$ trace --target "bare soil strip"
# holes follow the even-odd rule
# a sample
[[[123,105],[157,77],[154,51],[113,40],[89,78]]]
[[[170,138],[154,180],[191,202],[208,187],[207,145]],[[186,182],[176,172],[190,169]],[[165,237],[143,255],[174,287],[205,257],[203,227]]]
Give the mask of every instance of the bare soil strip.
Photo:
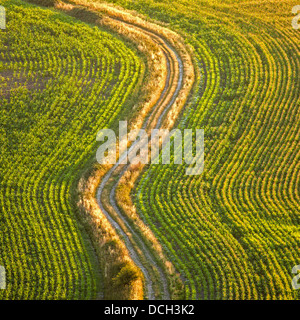
[[[157,47],[160,52],[161,73],[158,78],[159,80],[152,92],[151,102],[144,106],[131,124],[131,128],[144,128],[149,136],[151,129],[167,128],[171,129],[185,104],[192,88],[194,81],[194,69],[191,57],[181,38],[173,32],[163,27],[146,21],[125,11],[110,6],[79,0],[73,2],[105,15],[101,17],[101,24],[125,35],[130,39],[136,42],[140,41],[142,47],[144,46],[143,39]],[[128,182],[133,185],[138,176],[142,172],[143,166],[134,167],[130,164],[126,165],[118,164],[125,155],[122,150],[117,164],[113,166],[101,177],[99,186],[96,193],[96,198],[102,213],[125,243],[129,256],[143,273],[145,282],[145,297],[150,300],[157,299],[170,299],[174,297],[169,289],[170,281],[169,275],[175,272],[170,262],[166,260],[163,251],[154,235],[137,215],[132,219],[132,214],[123,207],[116,195],[116,190],[123,176],[131,172],[136,172]],[[133,142],[128,149],[128,153],[133,152],[137,142]]]
[[[147,290],[147,297],[151,300],[155,299],[152,281],[148,271],[141,261],[138,254],[133,246],[132,241],[128,236],[128,232],[135,238],[137,239],[144,255],[145,255],[149,263],[157,269],[159,273],[163,288],[163,299],[170,299],[167,279],[164,273],[155,260],[152,253],[144,243],[142,237],[138,235],[130,225],[125,216],[120,211],[115,200],[115,190],[118,184],[118,181],[111,190],[109,199],[110,203],[118,217],[122,220],[127,230],[124,230],[116,220],[110,214],[104,207],[101,200],[103,191],[112,175],[114,174],[120,165],[119,163],[122,158],[122,154],[119,161],[114,165],[102,180],[97,192],[97,199],[101,209],[114,227],[122,236],[125,242],[131,257],[135,263],[142,271],[145,277]],[[181,59],[172,47],[165,42],[165,40],[154,34],[148,31],[144,31],[149,35],[155,39],[162,48],[167,61],[168,75],[163,91],[158,102],[151,113],[150,117],[144,123],[143,128],[154,127],[150,125],[156,120],[155,114],[159,114],[158,120],[156,122],[155,128],[160,128],[160,126],[163,116],[173,103],[182,85],[183,73],[183,67]],[[172,78],[176,79],[177,85],[174,93],[169,90],[172,83],[168,80]],[[128,154],[133,151],[137,143],[137,141],[132,144],[128,150]],[[121,171],[120,178],[128,168],[129,170],[130,165],[128,165]],[[174,74],[170,73],[175,73],[173,69],[175,64],[179,65],[175,69],[179,71]],[[170,60],[175,56],[176,60]]]
[[[116,189],[122,177],[126,171],[130,169],[130,164],[125,166],[121,172],[117,172],[119,165],[119,161],[115,166],[113,166],[102,181],[97,192],[97,199],[100,207],[113,226],[115,227],[122,236],[133,260],[142,271],[146,279],[147,296],[150,300],[155,299],[155,293],[153,289],[153,282],[146,267],[139,257],[140,254],[136,251],[135,247],[132,243],[132,238],[136,239],[135,242],[140,248],[148,263],[158,271],[160,279],[156,279],[162,284],[162,298],[167,300],[171,298],[168,288],[168,280],[164,272],[156,262],[156,258],[144,242],[144,238],[134,231],[125,215],[123,215],[116,202]],[[141,29],[141,32],[145,32],[153,38],[163,50],[167,63],[167,77],[165,85],[159,100],[149,116],[144,123],[143,128],[146,129],[161,128],[162,121],[164,116],[173,104],[182,86],[183,80],[183,63],[180,56],[172,46],[166,42],[164,38],[159,36],[152,32]],[[104,207],[101,200],[103,191],[109,180],[115,173],[116,171],[119,178],[110,191],[109,201],[115,213],[114,218]],[[133,152],[137,142],[134,142],[128,150],[128,153]],[[175,90],[169,90],[175,82],[176,85]],[[117,221],[122,220],[122,226]],[[120,159],[123,159],[121,154]],[[132,235],[129,238],[128,234]]]

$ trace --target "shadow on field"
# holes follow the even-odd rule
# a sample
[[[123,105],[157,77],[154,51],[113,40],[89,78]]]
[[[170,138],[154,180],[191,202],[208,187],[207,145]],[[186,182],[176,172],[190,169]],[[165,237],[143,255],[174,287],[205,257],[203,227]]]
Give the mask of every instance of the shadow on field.
[[[92,24],[96,24],[97,21],[101,18],[101,14],[88,10],[87,8],[78,6],[74,7],[66,1],[62,2],[57,0],[24,0],[27,2],[33,4],[50,8],[54,8],[56,7],[62,10],[66,14],[87,23]]]
[[[76,7],[64,12],[67,14],[84,22],[92,24],[96,24],[96,23],[101,17],[101,15],[91,11],[85,8],[81,7]]]

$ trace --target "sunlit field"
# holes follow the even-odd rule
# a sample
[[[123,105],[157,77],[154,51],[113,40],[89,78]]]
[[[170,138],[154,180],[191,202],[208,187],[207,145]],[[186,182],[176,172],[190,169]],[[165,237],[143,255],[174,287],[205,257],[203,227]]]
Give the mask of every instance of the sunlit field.
[[[0,290],[0,299],[148,299],[155,299],[255,300],[300,299],[300,292],[292,287],[292,268],[300,264],[300,55],[300,30],[292,27],[292,8],[299,3],[292,0],[235,1],[195,0],[118,0],[105,2],[100,0],[44,1],[0,0],[6,11],[6,30],[0,30],[0,266],[5,266],[7,282],[6,290]],[[198,175],[186,175],[186,165],[168,164],[134,165],[115,170],[99,194],[98,188],[111,167],[97,164],[95,156],[99,144],[96,140],[97,132],[104,128],[115,128],[119,120],[128,120],[132,128],[153,128],[159,124],[161,113],[162,125],[169,129],[204,129],[204,171]]]

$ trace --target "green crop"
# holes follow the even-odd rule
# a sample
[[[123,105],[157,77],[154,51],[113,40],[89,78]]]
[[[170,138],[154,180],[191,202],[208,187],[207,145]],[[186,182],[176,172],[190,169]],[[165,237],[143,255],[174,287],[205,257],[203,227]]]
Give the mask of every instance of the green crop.
[[[114,0],[123,7],[136,10],[154,19],[169,23],[169,27],[183,34],[187,41],[194,49],[197,63],[201,72],[195,94],[178,124],[179,128],[203,128],[205,132],[205,168],[202,175],[187,177],[182,166],[151,166],[144,174],[138,185],[135,200],[138,211],[160,240],[170,258],[185,280],[187,298],[200,299],[299,299],[299,292],[293,290],[291,283],[293,266],[300,263],[299,215],[300,211],[299,180],[299,143],[300,123],[299,119],[300,73],[299,46],[300,32],[291,28],[293,1],[194,1],[174,0],[156,1],[152,0],[138,1]]]
[[[0,168],[0,264],[6,268],[7,282],[7,290],[0,290],[0,299],[87,299],[95,297],[99,288],[99,267],[92,247],[85,231],[76,214],[73,190],[83,169],[96,150],[96,134],[101,128],[111,126],[114,122],[127,107],[125,103],[136,86],[143,67],[138,56],[121,41],[110,34],[49,9],[42,9],[17,0],[10,0],[1,2],[7,10],[7,29],[0,33],[0,96],[0,139],[1,143]]]

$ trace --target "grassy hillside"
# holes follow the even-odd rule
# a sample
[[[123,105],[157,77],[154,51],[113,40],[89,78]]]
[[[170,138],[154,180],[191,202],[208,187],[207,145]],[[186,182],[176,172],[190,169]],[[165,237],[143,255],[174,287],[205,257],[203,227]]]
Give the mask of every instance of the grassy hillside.
[[[299,54],[300,32],[291,28],[291,9],[298,1],[214,1],[152,0],[134,1],[118,0],[112,2],[167,23],[177,31],[183,33],[186,40],[194,48],[201,75],[198,80],[197,92],[178,124],[179,128],[205,128],[205,170],[201,176],[187,177],[183,166],[152,166],[144,173],[133,196],[138,210],[158,237],[171,259],[186,281],[186,297],[196,299],[290,299],[299,298],[299,293],[291,288],[292,267],[300,263],[300,238],[299,151],[300,63]]]
[[[120,40],[109,34],[57,12],[32,6],[18,0],[0,1],[7,10],[7,30],[0,32],[0,137],[1,143],[0,166],[0,265],[5,266],[7,274],[7,290],[0,290],[0,299],[82,299],[95,298],[100,290],[99,267],[95,254],[84,228],[77,218],[73,189],[87,164],[91,156],[95,154],[96,133],[103,127],[110,127],[121,112],[127,112],[129,94],[133,92],[142,73],[143,66],[139,57]]]

